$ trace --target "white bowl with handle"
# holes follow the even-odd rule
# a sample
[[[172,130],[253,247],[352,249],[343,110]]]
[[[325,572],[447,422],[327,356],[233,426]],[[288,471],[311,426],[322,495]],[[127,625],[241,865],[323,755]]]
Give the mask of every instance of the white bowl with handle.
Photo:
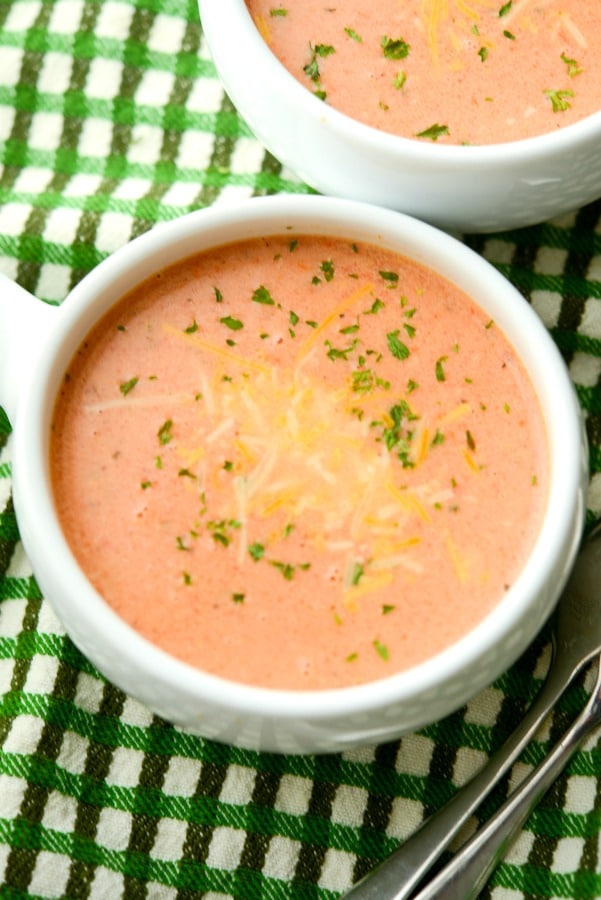
[[[514,287],[485,260],[448,235],[402,214],[359,203],[332,198],[286,196],[250,200],[240,205],[208,208],[159,226],[128,244],[97,266],[75,288],[59,308],[48,307],[2,276],[0,295],[0,401],[13,425],[12,450],[15,507],[22,539],[41,589],[77,646],[107,678],[167,720],[206,737],[260,750],[299,753],[341,751],[355,745],[389,740],[450,713],[506,670],[531,642],[551,612],[574,560],[583,527],[588,458],[579,406],[563,360],[539,318]],[[90,584],[63,535],[55,508],[49,468],[49,434],[55,399],[74,351],[101,315],[126,292],[160,269],[201,250],[243,239],[278,233],[315,233],[385,246],[434,269],[472,297],[505,333],[522,360],[538,394],[549,443],[550,473],[548,500],[541,528],[523,571],[494,610],[456,644],[414,668],[374,682],[346,688],[306,691],[274,690],[235,683],[195,669],[149,643],[120,618]]]

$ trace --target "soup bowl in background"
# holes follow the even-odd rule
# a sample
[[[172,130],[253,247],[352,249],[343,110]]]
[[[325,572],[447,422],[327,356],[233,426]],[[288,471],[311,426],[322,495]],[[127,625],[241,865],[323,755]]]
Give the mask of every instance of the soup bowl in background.
[[[212,207],[155,228],[107,258],[77,285],[59,309],[48,307],[5,278],[0,293],[0,399],[14,427],[12,450],[15,507],[23,543],[42,591],[77,646],[107,678],[167,720],[206,737],[260,750],[299,753],[340,751],[359,744],[386,741],[449,714],[502,673],[524,651],[552,611],[569,572],[580,541],[584,517],[588,466],[587,448],[577,398],[562,358],[539,318],[512,285],[481,257],[447,234],[397,212],[338,198],[288,196],[254,199],[238,206]],[[522,361],[538,395],[549,443],[549,490],[542,525],[523,570],[493,612],[455,644],[416,667],[374,682],[346,688],[306,691],[267,689],[231,682],[189,666],[151,644],[120,619],[87,580],[61,530],[53,500],[49,461],[50,427],[57,393],[74,353],[99,318],[128,291],[157,271],[204,250],[245,239],[282,233],[327,235],[386,247],[431,268],[466,292],[502,329]]]
[[[540,136],[499,144],[475,146],[450,145],[404,138],[368,126],[327,105],[292,76],[271,51],[252,20],[244,0],[199,0],[202,28],[219,75],[230,98],[264,146],[311,187],[322,193],[373,203],[399,210],[449,230],[464,232],[489,232],[535,224],[580,207],[601,196],[601,111],[578,122]]]

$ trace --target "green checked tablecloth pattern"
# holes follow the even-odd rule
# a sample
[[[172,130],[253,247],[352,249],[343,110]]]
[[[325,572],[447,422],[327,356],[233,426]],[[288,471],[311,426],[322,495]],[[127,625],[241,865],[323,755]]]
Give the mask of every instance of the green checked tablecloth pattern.
[[[0,416],[0,897],[165,898],[333,900],[403,840],[474,772],[511,730],[540,685],[549,659],[548,633],[543,633],[524,657],[495,684],[450,718],[394,743],[333,756],[299,758],[254,754],[192,737],[170,727],[102,679],[71,644],[39,590],[21,546],[11,501],[11,442],[9,421]],[[0,269],[43,301],[59,304],[73,285],[105,256],[157,223],[197,208],[277,192],[308,193],[308,188],[264,150],[224,94],[205,46],[195,0],[0,0]],[[564,354],[586,415],[591,448],[590,525],[601,513],[601,202],[559,220],[517,232],[470,238],[468,242],[511,279],[536,309]],[[581,748],[563,777],[545,797],[490,882],[485,895],[500,900],[601,897],[601,748],[598,733]],[[555,740],[583,700],[585,684],[578,684],[563,698],[556,712],[479,816],[486,817]]]

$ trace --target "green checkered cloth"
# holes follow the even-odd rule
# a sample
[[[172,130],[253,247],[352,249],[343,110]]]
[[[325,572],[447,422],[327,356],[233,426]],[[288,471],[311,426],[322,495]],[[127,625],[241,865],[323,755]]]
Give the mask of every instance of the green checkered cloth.
[[[549,661],[549,633],[545,631],[512,669],[453,716],[396,742],[328,757],[277,756],[243,751],[183,734],[102,679],[71,643],[39,590],[21,545],[11,500],[10,422],[0,413],[0,897],[164,898],[333,900],[384,858],[481,766],[514,727],[539,687]],[[155,224],[197,208],[277,192],[309,193],[309,189],[265,151],[224,94],[205,44],[194,0],[0,0],[0,270],[44,301],[60,304],[73,285],[105,256]],[[586,415],[591,448],[590,525],[601,513],[601,204],[597,203],[553,222],[516,232],[469,238],[469,243],[503,272],[532,303],[564,354]],[[582,746],[564,775],[544,798],[489,883],[484,895],[499,900],[601,897],[601,753],[597,734]],[[585,683],[573,686],[506,780],[477,814],[486,818],[524,774],[542,758],[584,700]]]

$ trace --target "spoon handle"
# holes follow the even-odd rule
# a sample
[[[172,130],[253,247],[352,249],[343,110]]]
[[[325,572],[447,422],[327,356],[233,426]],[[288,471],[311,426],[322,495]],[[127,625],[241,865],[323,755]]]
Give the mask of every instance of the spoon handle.
[[[566,673],[563,658],[556,657],[549,672],[549,676],[521,722],[507,740],[491,757],[487,764],[440,809],[425,821],[399,848],[355,885],[343,896],[345,900],[407,900],[442,853],[449,845],[465,823],[519,756],[576,673],[571,669]]]
[[[601,664],[597,673],[596,683],[587,705],[549,754],[517,788],[497,811],[456,854],[450,862],[420,891],[414,895],[414,900],[474,900],[484,887],[490,875],[540,799],[560,774],[583,739],[601,720]]]

